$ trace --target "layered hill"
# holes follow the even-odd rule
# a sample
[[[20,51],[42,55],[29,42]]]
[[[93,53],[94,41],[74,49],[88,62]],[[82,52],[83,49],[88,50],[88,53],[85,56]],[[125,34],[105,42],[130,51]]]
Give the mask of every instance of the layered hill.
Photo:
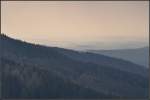
[[[125,98],[144,98],[148,97],[148,70],[143,67],[127,61],[106,56],[97,54],[90,53],[86,53],[74,51],[61,48],[41,46],[41,45],[32,44],[18,40],[13,39],[5,35],[1,34],[0,37],[0,48],[1,52],[0,55],[1,59],[2,79],[2,97],[7,98]]]
[[[142,47],[144,48],[129,49],[111,50],[90,50],[88,51],[93,53],[100,54],[101,54],[113,57],[122,59],[133,62],[134,63],[148,68],[149,66],[149,47]]]

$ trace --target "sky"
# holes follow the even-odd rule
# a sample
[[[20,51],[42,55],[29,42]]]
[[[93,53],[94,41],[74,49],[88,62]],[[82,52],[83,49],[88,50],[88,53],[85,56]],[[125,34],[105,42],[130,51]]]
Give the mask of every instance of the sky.
[[[147,46],[149,42],[149,1],[1,1],[1,33],[5,33],[6,35],[33,43],[42,44],[50,46],[55,46],[67,48],[80,49],[103,49],[126,48],[133,48]]]

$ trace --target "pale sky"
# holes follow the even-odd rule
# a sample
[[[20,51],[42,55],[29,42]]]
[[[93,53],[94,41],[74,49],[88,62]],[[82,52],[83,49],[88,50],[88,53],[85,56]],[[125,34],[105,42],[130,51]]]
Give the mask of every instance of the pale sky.
[[[7,34],[7,35],[15,38],[24,40],[29,42],[43,44],[51,46],[56,46],[68,48],[95,48],[99,49],[124,48],[131,48],[143,46],[148,45],[149,39],[149,1],[1,1],[1,32]]]

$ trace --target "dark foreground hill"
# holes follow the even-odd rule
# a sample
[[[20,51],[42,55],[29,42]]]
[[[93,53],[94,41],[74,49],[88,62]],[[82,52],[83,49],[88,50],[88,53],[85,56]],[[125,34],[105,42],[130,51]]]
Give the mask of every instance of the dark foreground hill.
[[[4,35],[0,35],[0,44],[1,42],[0,48],[1,52],[0,55],[1,59],[2,85],[2,97],[5,98],[148,98],[148,73],[147,69],[127,61],[122,60],[109,57],[101,55],[98,55],[90,53],[81,53],[74,51],[59,48],[51,47],[47,47],[39,45],[32,44],[13,39],[8,37]]]

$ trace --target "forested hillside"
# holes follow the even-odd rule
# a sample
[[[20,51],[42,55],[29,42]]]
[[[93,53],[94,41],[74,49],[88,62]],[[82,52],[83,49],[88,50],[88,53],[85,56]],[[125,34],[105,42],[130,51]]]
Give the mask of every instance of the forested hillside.
[[[130,62],[101,55],[98,55],[90,53],[80,53],[76,51],[68,50],[60,48],[42,46],[40,45],[32,44],[18,40],[16,40],[2,34],[1,33],[0,38],[1,47],[0,45],[1,54],[0,55],[1,59],[2,77],[2,97],[7,98],[125,98],[144,98],[148,97],[148,73],[147,69]]]

